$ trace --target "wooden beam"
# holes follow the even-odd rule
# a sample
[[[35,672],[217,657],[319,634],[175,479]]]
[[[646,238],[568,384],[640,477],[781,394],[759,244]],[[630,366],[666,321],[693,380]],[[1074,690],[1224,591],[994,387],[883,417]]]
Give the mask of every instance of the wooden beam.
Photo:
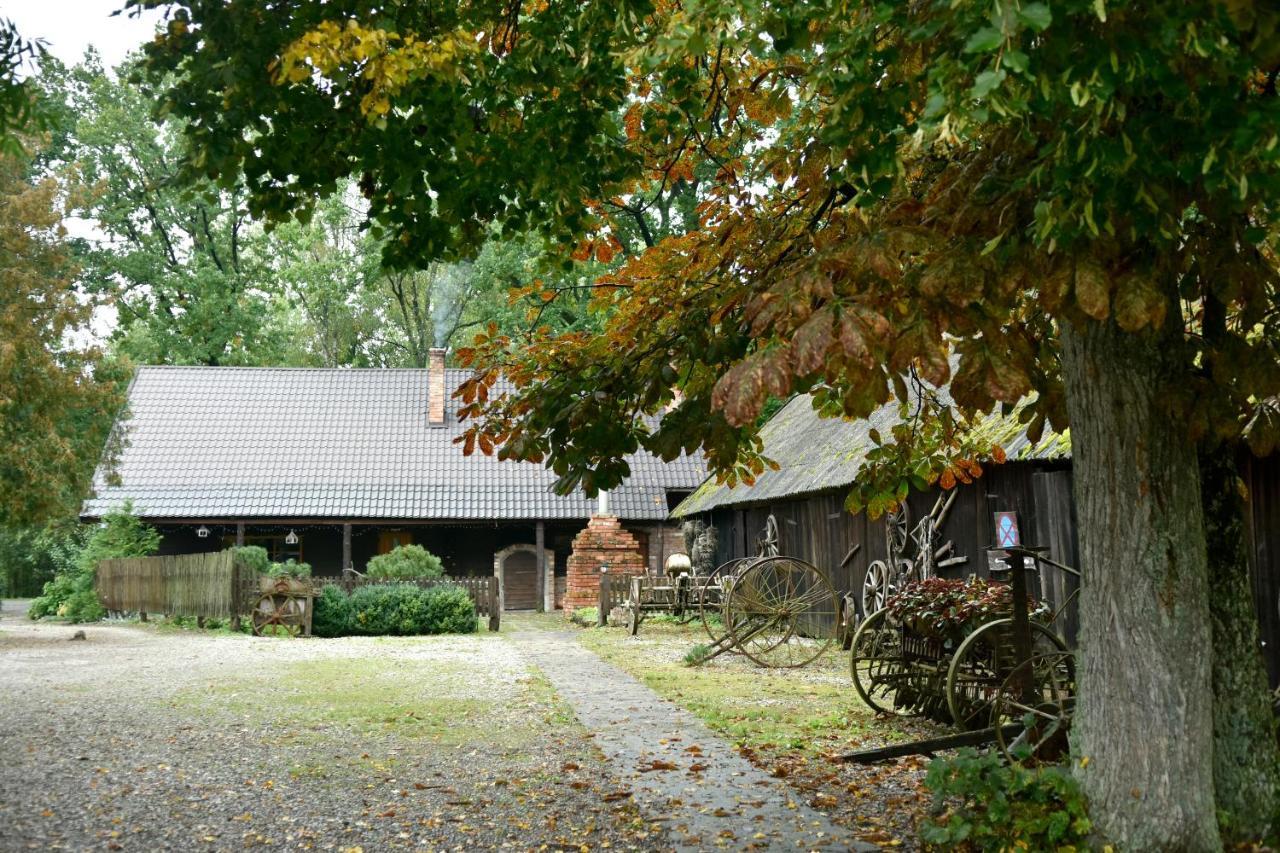
[[[237,522],[235,538],[236,547],[243,547],[245,542],[245,530],[246,526],[244,522]]]
[[[996,729],[992,727],[974,731],[868,749],[842,754],[835,757],[837,761],[870,764],[912,755],[931,755],[936,752],[968,746],[977,746],[996,741]],[[1008,738],[1015,737],[1022,729],[1020,725],[1013,724],[1004,726],[1004,736]]]
[[[542,612],[549,612],[554,609],[554,603],[553,596],[550,604],[547,600],[548,574],[545,556],[545,523],[539,519],[535,526],[536,588],[542,593],[537,604],[537,611]],[[554,582],[553,578],[550,586],[554,589]]]
[[[352,561],[352,551],[351,546],[352,526],[349,522],[342,525],[342,563],[341,568],[343,576],[353,570]]]

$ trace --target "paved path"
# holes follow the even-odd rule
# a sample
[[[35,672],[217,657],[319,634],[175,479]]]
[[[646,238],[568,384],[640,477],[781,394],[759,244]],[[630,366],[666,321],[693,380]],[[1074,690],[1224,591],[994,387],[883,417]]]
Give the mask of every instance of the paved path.
[[[585,728],[595,733],[595,743],[604,754],[620,795],[628,791],[649,818],[670,817],[665,822],[679,850],[702,850],[710,848],[791,850],[804,849],[877,850],[874,846],[858,840],[794,797],[786,785],[752,765],[692,714],[667,701],[627,673],[606,662],[577,643],[572,632],[520,632],[511,639],[530,662],[539,667]]]

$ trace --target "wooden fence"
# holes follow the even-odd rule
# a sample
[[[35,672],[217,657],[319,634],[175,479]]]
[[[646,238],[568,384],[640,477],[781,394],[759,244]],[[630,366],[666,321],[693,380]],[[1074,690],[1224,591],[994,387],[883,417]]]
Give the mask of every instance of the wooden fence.
[[[463,588],[475,604],[477,616],[488,619],[488,629],[495,632],[499,630],[501,617],[500,590],[498,578],[492,575],[474,576],[449,576],[398,581],[370,578],[363,575],[349,573],[340,579],[330,578],[313,578],[317,596],[324,585],[337,585],[349,592],[361,586],[395,583],[408,583],[423,588],[450,585]]]
[[[108,611],[169,614],[202,618],[230,618],[243,611],[237,606],[235,591],[238,571],[231,551],[217,553],[109,559],[100,562],[95,573],[98,598]]]
[[[632,579],[638,574],[608,572],[600,575],[598,614],[598,625],[602,627],[607,624],[608,617],[613,608],[623,605],[629,599]]]

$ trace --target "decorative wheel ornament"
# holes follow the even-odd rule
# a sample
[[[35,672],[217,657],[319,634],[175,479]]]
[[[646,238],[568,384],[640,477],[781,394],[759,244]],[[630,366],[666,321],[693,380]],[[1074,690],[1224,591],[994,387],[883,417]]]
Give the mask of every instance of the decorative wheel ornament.
[[[947,705],[953,722],[963,729],[977,729],[993,724],[993,708],[1007,678],[1018,665],[1012,618],[1003,618],[986,623],[967,636],[956,650],[947,672],[946,685]],[[1033,659],[1067,651],[1064,641],[1053,631],[1040,622],[1030,622]]]
[[[305,622],[306,600],[281,591],[270,591],[261,595],[252,613],[252,623],[253,633],[258,636],[265,636],[282,634],[292,637],[300,636],[303,631]]]
[[[887,558],[890,562],[905,555],[910,536],[910,514],[908,504],[903,500],[895,510],[886,513],[885,520],[886,550]]]
[[[861,597],[862,608],[864,613],[873,613],[883,608],[889,598],[895,590],[888,567],[884,561],[875,560],[868,565],[862,586]]]
[[[723,612],[726,631],[730,633],[735,647],[759,665],[774,668],[802,667],[828,650],[834,641],[838,623],[838,597],[828,577],[814,566],[801,560],[787,557],[765,557],[754,561],[742,571],[727,591]]]
[[[1071,652],[1059,651],[1036,656],[1014,668],[1001,685],[993,704],[991,724],[996,727],[997,743],[1009,762],[1034,763],[1056,763],[1069,752],[1068,736],[1075,702],[1075,657]],[[1004,729],[1009,724],[1021,725],[1022,731],[1011,737],[1006,735]]]
[[[882,608],[874,612],[863,621],[853,638],[851,651],[850,668],[854,689],[868,706],[879,713],[902,716],[914,715],[913,703],[898,700],[900,692],[904,700],[910,691],[911,671],[903,655],[901,626],[889,616],[888,610]]]

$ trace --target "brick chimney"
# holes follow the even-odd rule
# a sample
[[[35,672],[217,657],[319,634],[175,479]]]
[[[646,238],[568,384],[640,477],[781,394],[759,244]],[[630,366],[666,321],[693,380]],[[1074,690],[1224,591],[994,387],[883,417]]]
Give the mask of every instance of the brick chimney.
[[[445,348],[435,347],[429,350],[428,371],[428,422],[431,427],[443,427],[445,423],[446,384],[445,377]]]

